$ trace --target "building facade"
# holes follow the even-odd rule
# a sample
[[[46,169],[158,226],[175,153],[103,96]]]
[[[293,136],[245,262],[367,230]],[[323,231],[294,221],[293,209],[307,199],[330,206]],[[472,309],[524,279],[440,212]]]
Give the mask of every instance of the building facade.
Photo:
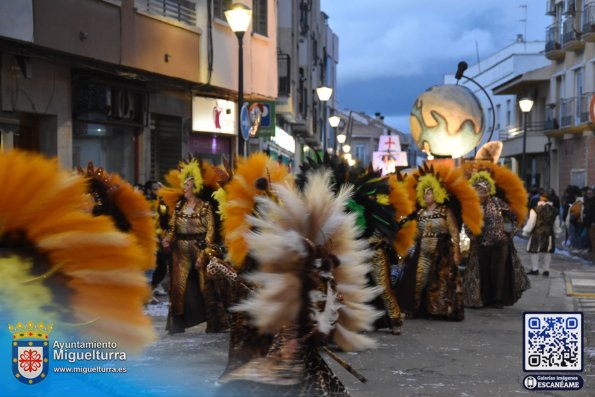
[[[316,93],[316,88],[324,86],[335,90],[337,81],[336,72],[339,59],[339,39],[328,26],[328,16],[320,11],[320,0],[288,0],[279,4],[278,39],[278,54],[279,88],[277,102],[277,124],[279,129],[284,131],[294,138],[295,151],[293,161],[296,167],[300,164],[304,150],[321,150],[323,139],[327,138],[327,148],[333,148],[335,144],[334,130],[328,125],[328,117],[334,113],[336,108],[335,91],[328,101],[321,101]],[[283,155],[283,149],[278,152]]]
[[[188,153],[196,153],[217,163],[232,158],[238,147],[237,117],[238,83],[238,42],[222,14],[227,1],[217,0],[57,0],[50,2],[42,0],[21,0],[0,3],[0,11],[5,21],[0,28],[0,132],[2,150],[17,148],[32,150],[56,157],[65,168],[84,167],[90,161],[133,182],[160,178]],[[244,36],[244,96],[247,101],[276,99],[277,92],[277,68],[277,8],[274,0],[256,0],[247,3],[254,8],[252,27],[256,28]]]

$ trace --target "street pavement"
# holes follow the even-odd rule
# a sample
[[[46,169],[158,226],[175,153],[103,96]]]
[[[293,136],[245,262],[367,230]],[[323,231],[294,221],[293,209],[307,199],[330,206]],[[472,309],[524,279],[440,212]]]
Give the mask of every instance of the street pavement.
[[[388,329],[370,333],[378,342],[378,349],[356,353],[337,353],[369,380],[364,385],[329,358],[324,357],[354,397],[433,396],[507,396],[529,394],[537,396],[595,396],[595,267],[591,262],[571,255],[562,250],[554,255],[549,277],[529,275],[532,286],[514,306],[502,308],[467,309],[465,321],[454,322],[406,318],[401,336],[391,335]],[[206,334],[203,326],[197,326],[180,335],[168,336],[164,330],[167,303],[147,306],[147,311],[152,317],[160,339],[142,355],[128,360],[129,376],[143,376],[142,368],[161,368],[161,376],[153,387],[156,392],[166,395],[212,396],[217,390],[217,378],[223,372],[226,363],[228,334]],[[539,392],[526,390],[521,383],[527,374],[523,370],[523,312],[563,312],[582,311],[584,315],[584,371],[580,374],[586,383],[580,391],[557,391]],[[525,268],[529,271],[530,261],[524,247],[526,240],[517,238],[515,242]]]

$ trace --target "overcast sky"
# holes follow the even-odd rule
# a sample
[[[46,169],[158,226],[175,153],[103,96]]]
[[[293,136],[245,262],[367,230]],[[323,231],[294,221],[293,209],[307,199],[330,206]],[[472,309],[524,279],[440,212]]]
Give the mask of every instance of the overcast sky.
[[[551,17],[545,15],[546,0],[321,0],[321,8],[329,17],[329,25],[339,38],[339,58],[336,97],[340,108],[366,112],[369,116],[381,111],[387,124],[404,132],[409,132],[409,113],[416,97],[431,86],[442,83],[444,74],[454,74],[460,61],[465,61],[470,65],[477,63],[477,53],[481,59],[490,55],[514,41],[517,35],[527,33],[527,41],[544,40],[546,27],[551,24]],[[521,22],[525,17],[525,8],[521,5],[526,5],[527,23]]]

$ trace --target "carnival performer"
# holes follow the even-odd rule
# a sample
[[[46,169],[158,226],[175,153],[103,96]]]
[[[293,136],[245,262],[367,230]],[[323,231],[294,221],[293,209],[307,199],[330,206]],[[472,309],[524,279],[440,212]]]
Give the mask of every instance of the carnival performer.
[[[6,153],[0,153],[0,178],[3,182],[0,192],[0,217],[2,224],[0,231],[0,278],[4,281],[0,293],[0,310],[16,320],[20,315],[30,319],[44,319],[44,324],[34,324],[26,329],[37,328],[62,330],[69,329],[84,339],[116,342],[121,349],[139,351],[153,340],[155,335],[150,320],[143,312],[144,303],[150,293],[143,273],[147,265],[147,255],[135,236],[118,230],[110,218],[105,216],[96,217],[84,209],[89,207],[88,186],[82,177],[60,169],[55,160],[47,160],[40,155],[13,150]],[[15,330],[23,329],[18,323]]]
[[[562,230],[560,226],[559,211],[553,205],[546,194],[542,194],[539,199],[538,203],[535,207],[531,209],[527,223],[522,231],[523,235],[529,237],[527,248],[527,252],[531,253],[531,271],[528,272],[529,275],[538,275],[541,267],[543,276],[549,277],[549,270],[551,262],[551,255],[555,250],[555,243],[556,237],[560,235]],[[543,263],[540,267],[540,255],[543,255]]]
[[[469,185],[460,170],[445,162],[438,162],[431,165],[425,164],[416,172],[408,176],[405,182],[411,196],[416,197],[419,208],[417,219],[418,223],[416,245],[412,256],[410,256],[402,278],[397,287],[397,297],[402,306],[411,317],[430,316],[436,318],[460,321],[464,319],[464,312],[462,280],[458,267],[461,260],[459,244],[460,220],[474,233],[479,233],[483,222],[477,194]]]
[[[177,178],[181,183],[182,195],[172,207],[173,209],[170,219],[169,229],[162,242],[164,249],[172,249],[172,265],[170,275],[170,305],[166,327],[170,335],[183,332],[188,328],[206,321],[207,325],[206,332],[219,332],[228,327],[228,321],[222,306],[219,302],[213,300],[205,275],[206,267],[211,257],[219,255],[219,249],[215,243],[217,233],[213,208],[206,193],[201,162],[194,157],[180,163],[180,170]],[[159,189],[159,193],[170,200],[174,197],[179,187]]]
[[[367,262],[371,256],[366,240],[357,240],[356,215],[346,213],[344,209],[353,191],[345,186],[336,196],[331,187],[331,173],[313,173],[302,193],[288,184],[270,184],[267,190],[271,193],[257,198],[256,213],[246,218],[251,230],[245,237],[248,255],[252,257],[258,269],[247,277],[251,282],[259,286],[250,297],[235,308],[248,314],[252,323],[260,333],[275,335],[265,357],[255,357],[219,380],[229,388],[238,387],[242,395],[268,395],[349,396],[348,391],[324,361],[319,353],[327,341],[332,341],[346,351],[366,349],[374,346],[374,342],[365,335],[357,334],[361,330],[370,330],[378,315],[373,308],[365,303],[376,295],[378,291],[366,287]]]
[[[462,167],[470,183],[478,193],[482,207],[484,223],[480,236],[470,235],[470,252],[464,279],[465,306],[477,308],[487,306],[498,308],[513,305],[530,286],[512,239],[518,228],[524,223],[527,212],[527,193],[520,178],[510,170],[496,163],[497,157],[490,159],[485,158],[465,162]]]
[[[233,177],[212,195],[217,201],[217,213],[222,221],[222,231],[225,244],[225,260],[213,257],[207,267],[207,276],[216,286],[224,306],[228,309],[246,299],[252,294],[256,286],[241,277],[255,270],[258,264],[249,253],[246,237],[252,229],[245,219],[256,211],[258,196],[272,196],[271,184],[284,184],[290,186],[294,186],[294,179],[285,166],[279,164],[264,153],[254,153],[250,157],[239,159],[236,169],[229,173]],[[277,350],[284,351],[282,335],[260,334],[255,326],[251,325],[248,314],[241,312],[230,312],[229,316],[231,325],[227,367],[220,379],[221,384],[245,378],[234,371],[253,359],[266,356],[270,349],[275,337]],[[266,373],[269,369],[263,368],[261,374]]]
[[[415,222],[411,222],[410,216],[414,211],[414,205],[403,185],[402,180],[398,180],[396,173],[382,178],[380,171],[366,170],[360,167],[351,167],[340,157],[327,155],[322,159],[310,159],[301,165],[301,173],[297,176],[298,186],[303,187],[307,181],[309,173],[323,169],[331,170],[334,183],[333,190],[337,194],[343,186],[353,185],[354,193],[345,210],[356,214],[358,227],[360,231],[359,238],[367,240],[370,247],[373,251],[372,266],[369,276],[371,285],[381,287],[382,293],[372,302],[377,309],[384,311],[385,315],[376,322],[376,328],[389,328],[394,335],[400,335],[403,323],[400,308],[392,287],[390,274],[392,266],[396,266],[400,256],[405,254],[413,243],[413,236],[415,232]]]

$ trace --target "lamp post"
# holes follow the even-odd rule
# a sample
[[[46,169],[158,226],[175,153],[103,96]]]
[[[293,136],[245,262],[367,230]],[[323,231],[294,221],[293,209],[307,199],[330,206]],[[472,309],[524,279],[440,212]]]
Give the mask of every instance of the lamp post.
[[[519,106],[524,115],[524,121],[523,142],[522,146],[521,167],[521,178],[526,184],[526,150],[527,130],[527,126],[528,114],[531,110],[534,102],[531,98],[526,97],[519,100]]]
[[[243,101],[243,37],[249,26],[252,19],[252,10],[244,4],[235,3],[225,12],[225,16],[231,29],[237,36],[239,45],[238,50],[238,100],[237,123],[237,129],[238,137],[241,137],[243,144],[243,154],[245,158],[247,155],[247,142],[248,138],[245,138],[242,133],[241,122],[242,124],[241,116]]]
[[[328,118],[329,125],[333,128],[334,134],[335,139],[333,139],[333,149],[336,154],[337,149],[337,145],[338,137],[336,133],[337,131],[337,127],[339,126],[341,119],[339,116],[335,115],[332,116]]]
[[[333,91],[331,87],[322,86],[315,89],[319,100],[323,105],[323,121],[321,139],[322,137],[323,150],[323,154],[326,153],[327,147],[327,143],[326,126],[327,122],[326,111],[326,102],[331,98]]]

